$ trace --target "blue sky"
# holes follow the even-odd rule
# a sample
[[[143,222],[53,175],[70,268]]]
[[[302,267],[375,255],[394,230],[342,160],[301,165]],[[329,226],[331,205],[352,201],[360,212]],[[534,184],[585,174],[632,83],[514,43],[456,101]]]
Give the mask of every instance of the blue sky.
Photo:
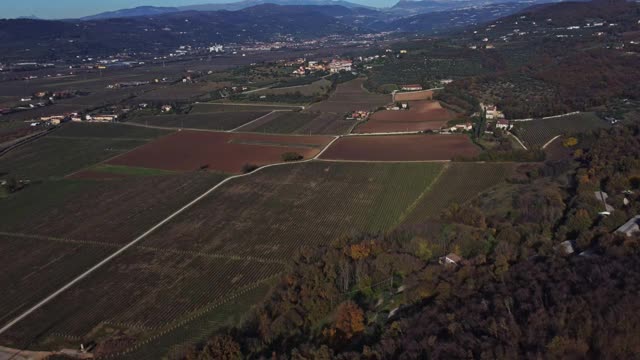
[[[145,5],[164,6],[177,6],[208,3],[222,3],[233,2],[236,0],[52,0],[24,0],[20,1],[4,0],[0,0],[0,18],[11,18],[34,15],[41,18],[53,19],[60,18],[72,18],[95,14],[102,12]],[[354,2],[372,6],[391,6],[398,0],[351,0]]]

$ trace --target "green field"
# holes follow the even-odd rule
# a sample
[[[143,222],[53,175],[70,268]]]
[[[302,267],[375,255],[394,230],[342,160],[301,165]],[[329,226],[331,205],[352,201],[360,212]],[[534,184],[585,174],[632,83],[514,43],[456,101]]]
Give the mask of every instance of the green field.
[[[91,165],[128,151],[145,143],[147,141],[135,140],[103,139],[74,139],[45,137],[11,151],[0,158],[0,172],[21,180],[25,179],[33,181],[42,179],[62,177]]]
[[[325,79],[321,79],[310,84],[293,86],[283,87],[278,87],[262,90],[255,92],[255,94],[263,95],[279,95],[286,94],[299,93],[305,96],[321,95],[325,94],[330,91],[332,85],[331,81]]]
[[[608,123],[602,120],[594,113],[580,113],[563,117],[546,119],[542,119],[515,123],[513,131],[528,147],[541,147],[556,136],[580,132],[585,132],[602,128],[609,127]]]
[[[505,181],[514,171],[514,165],[507,163],[459,163],[455,162],[448,165],[448,167],[434,184],[432,190],[423,197],[412,212],[405,220],[405,224],[414,224],[423,222],[429,220],[437,220],[443,210],[453,203],[462,204],[472,199],[482,192]]]
[[[56,130],[52,137],[94,138],[121,139],[151,140],[171,133],[171,131],[159,129],[136,127],[126,125],[117,123],[69,123]]]
[[[213,130],[231,130],[256,119],[269,114],[269,110],[265,111],[241,111],[235,112],[225,111],[221,112],[199,113],[180,115],[169,115],[147,116],[137,117],[131,120],[133,122],[146,125],[165,127],[178,128],[210,129]]]
[[[89,168],[90,171],[94,171],[108,173],[113,174],[133,176],[146,176],[169,175],[176,173],[171,171],[166,170],[147,168],[126,166],[118,165],[104,164],[100,164]]]
[[[278,112],[269,117],[270,121],[262,124],[252,129],[253,132],[268,133],[281,133],[285,134],[290,133],[294,133],[299,129],[307,125],[317,117],[317,113],[287,112]]]
[[[116,124],[67,124],[48,135],[23,146],[17,148],[0,157],[0,173],[6,177],[13,176],[21,180],[37,180],[62,177],[142,145],[155,138],[169,133],[168,131],[135,127]]]

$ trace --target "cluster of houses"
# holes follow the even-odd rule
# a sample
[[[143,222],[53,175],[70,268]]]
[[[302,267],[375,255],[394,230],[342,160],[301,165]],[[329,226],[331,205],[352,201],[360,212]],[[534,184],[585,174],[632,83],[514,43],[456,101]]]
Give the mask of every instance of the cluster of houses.
[[[405,102],[406,103],[397,103],[386,106],[386,110],[393,111],[408,110],[409,108],[409,104]]]
[[[121,88],[136,87],[150,84],[150,81],[132,81],[128,82],[122,82],[108,85],[107,88],[112,89],[117,88]]]
[[[367,120],[370,114],[370,112],[362,110],[357,110],[359,111],[354,111],[348,115],[346,119],[349,120],[355,120],[362,121]]]
[[[66,113],[62,115],[58,115],[44,116],[36,120],[30,120],[30,126],[34,127],[41,126],[55,126],[67,122],[113,122],[118,119],[118,115],[114,114],[92,114],[81,115],[77,112],[73,112],[71,113]]]
[[[504,119],[505,117],[504,113],[502,111],[498,110],[497,106],[493,104],[485,104],[481,103],[480,105],[481,109],[485,112],[486,118],[488,120],[493,120]]]
[[[350,72],[353,68],[353,61],[346,59],[335,59],[330,62],[312,61],[307,61],[304,59],[300,59],[290,65],[297,66],[297,67],[293,72],[294,75],[303,76],[312,73],[320,71],[328,71],[333,74],[334,73],[338,73],[344,71]]]
[[[352,71],[353,64],[352,60],[348,60],[336,59],[329,64],[329,69],[330,73],[338,73],[344,71],[348,72]]]
[[[284,63],[285,66],[296,66],[296,68],[293,72],[293,74],[298,76],[302,76],[317,72],[321,72],[328,71],[332,73],[335,73],[343,70],[347,71],[351,71],[352,61],[350,60],[335,60],[331,61],[325,60],[326,61],[308,60],[301,58],[294,61]]]
[[[505,119],[504,113],[498,109],[496,105],[492,104],[485,104],[481,103],[480,106],[485,115],[486,120],[490,121],[493,125],[493,129],[499,129],[505,131],[509,131],[512,127],[511,122]]]
[[[63,90],[65,91],[47,92],[43,91],[37,92],[31,96],[21,97],[18,101],[22,104],[7,108],[0,108],[0,116],[31,109],[43,107],[50,105],[56,100],[70,98],[80,94],[76,91],[72,90]]]
[[[640,215],[637,215],[628,220],[625,224],[616,229],[616,233],[624,234],[628,237],[634,236],[640,234]],[[597,200],[602,203],[602,207],[603,211],[599,212],[599,216],[609,216],[616,209],[608,203],[609,197],[608,193],[601,191],[595,191],[594,195]],[[632,190],[628,190],[624,192],[623,204],[627,206],[631,204],[631,201],[628,196],[633,194]]]

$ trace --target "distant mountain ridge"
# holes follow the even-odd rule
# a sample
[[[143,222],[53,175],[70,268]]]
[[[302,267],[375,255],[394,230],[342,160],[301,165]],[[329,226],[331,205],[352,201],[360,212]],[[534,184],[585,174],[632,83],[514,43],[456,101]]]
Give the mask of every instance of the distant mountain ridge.
[[[458,9],[429,12],[389,21],[373,23],[372,27],[381,31],[397,31],[411,33],[434,33],[447,32],[456,29],[478,25],[511,15],[528,8],[531,6],[529,2],[513,2],[509,3],[492,4]]]
[[[38,56],[47,59],[80,55],[106,55],[125,50],[140,52],[165,52],[181,45],[200,46],[213,43],[244,43],[256,41],[268,41],[281,39],[285,36],[300,39],[309,39],[338,34],[343,35],[357,34],[370,30],[358,21],[363,10],[357,8],[351,9],[336,5],[330,6],[284,6],[265,4],[236,11],[184,11],[143,16],[88,20],[43,20],[21,19],[0,20],[0,49],[5,59],[8,55],[17,58]]]
[[[453,10],[457,10],[475,7],[481,7],[508,2],[504,0],[400,0],[397,4],[387,10],[388,12],[396,15],[405,14],[405,16]],[[532,5],[543,3],[559,2],[567,0],[522,0],[516,2],[525,3]]]
[[[167,7],[145,6],[106,12],[84,17],[80,20],[100,20],[118,18],[145,16],[151,16],[188,11],[237,11],[260,5],[271,4],[285,6],[340,6],[351,9],[356,8],[361,8],[374,9],[365,5],[357,4],[342,0],[242,0],[237,2],[233,2],[216,4],[202,4],[177,7]]]
[[[95,20],[143,16],[153,16],[186,11],[237,11],[260,5],[271,4],[285,6],[339,6],[350,9],[368,10],[376,13],[383,18],[391,15],[397,18],[414,16],[421,14],[466,9],[477,7],[484,7],[509,2],[508,0],[401,0],[391,8],[378,8],[350,2],[345,0],[242,0],[237,2],[214,4],[203,4],[173,7],[142,6],[133,8],[106,12],[81,18],[81,20]],[[566,0],[516,0],[515,2],[533,5],[538,4],[556,2]]]
[[[105,12],[94,15],[88,16],[81,18],[83,20],[96,20],[116,18],[132,17],[143,16],[150,16],[171,13],[182,11],[176,7],[166,7],[144,6],[137,7],[128,9],[122,9],[113,11]]]

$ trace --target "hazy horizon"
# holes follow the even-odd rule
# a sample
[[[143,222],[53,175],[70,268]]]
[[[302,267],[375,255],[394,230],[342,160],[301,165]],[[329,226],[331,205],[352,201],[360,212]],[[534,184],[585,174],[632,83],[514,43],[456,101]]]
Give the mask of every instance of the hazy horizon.
[[[145,6],[154,6],[167,7],[219,3],[228,3],[239,2],[239,0],[132,0],[112,0],[107,3],[82,0],[60,0],[56,2],[52,2],[47,0],[27,0],[29,1],[23,2],[0,5],[1,18],[8,18],[29,17],[33,16],[44,19],[56,19],[75,18],[88,16],[108,11]],[[364,5],[379,7],[391,6],[397,2],[397,0],[350,0],[352,2]]]

